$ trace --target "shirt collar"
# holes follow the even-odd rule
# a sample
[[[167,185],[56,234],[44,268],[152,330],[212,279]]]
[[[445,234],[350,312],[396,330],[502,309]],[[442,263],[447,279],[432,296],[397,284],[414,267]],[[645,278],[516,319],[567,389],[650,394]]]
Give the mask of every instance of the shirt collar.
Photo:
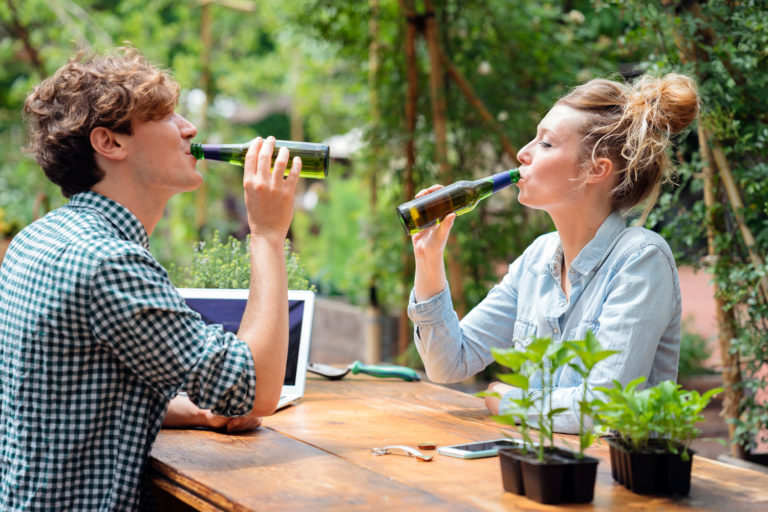
[[[571,269],[583,275],[587,275],[597,269],[607,256],[617,239],[626,228],[625,222],[619,213],[613,212],[603,222],[593,238],[585,245],[571,264]],[[551,255],[542,261],[538,272],[547,272],[559,277],[563,258],[563,251],[559,236],[557,236]]]
[[[104,217],[107,222],[115,228],[123,239],[136,242],[149,251],[149,241],[148,236],[144,227],[134,214],[124,206],[109,198],[92,191],[86,191],[72,196],[67,206],[73,208],[82,208],[91,210]]]
[[[571,268],[580,273],[585,275],[597,269],[607,256],[619,236],[626,228],[625,221],[619,213],[613,212],[604,221],[593,238],[585,245],[571,264]]]

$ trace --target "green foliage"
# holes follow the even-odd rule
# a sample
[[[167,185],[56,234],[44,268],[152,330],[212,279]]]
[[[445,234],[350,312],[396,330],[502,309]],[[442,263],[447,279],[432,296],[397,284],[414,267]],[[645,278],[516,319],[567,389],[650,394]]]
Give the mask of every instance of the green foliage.
[[[582,395],[579,405],[579,434],[580,442],[579,455],[583,458],[583,452],[595,440],[594,431],[590,428],[585,428],[586,417],[593,415],[593,399],[590,399],[590,390],[588,386],[589,376],[597,363],[619,352],[614,350],[604,350],[590,328],[583,340],[566,341],[565,345],[574,353],[576,362],[569,363],[570,367],[583,378]]]
[[[690,331],[687,327],[687,322],[684,320],[681,332],[680,352],[678,368],[678,380],[695,375],[711,374],[715,371],[703,365],[710,356],[707,339],[697,333]]]
[[[535,3],[518,0],[440,0],[433,2],[443,49],[453,65],[470,83],[512,144],[520,147],[533,137],[535,124],[568,87],[593,76],[609,72],[618,56],[609,34],[615,33],[610,13],[595,14],[587,2],[571,3],[577,11],[565,11],[558,3]],[[358,226],[362,238],[358,247],[367,258],[348,257],[348,270],[360,283],[331,278],[354,301],[365,300],[367,284],[375,284],[381,303],[400,308],[406,301],[412,275],[408,275],[409,239],[403,238],[393,209],[406,200],[403,152],[406,136],[403,127],[407,65],[403,50],[406,20],[397,0],[380,0],[377,21],[380,50],[377,75],[369,76],[371,32],[368,24],[350,21],[371,19],[369,4],[328,0],[300,0],[297,11],[314,15],[302,18],[304,33],[325,45],[333,45],[346,80],[372,88],[361,96],[355,87],[352,98],[368,103],[375,97],[378,107],[375,125],[370,123],[372,112],[366,109],[358,124],[366,129],[367,148],[355,155],[355,171],[363,177],[356,195],[369,198],[371,186],[378,192],[377,203],[368,205]],[[514,158],[504,153],[499,138],[455,84],[449,79],[446,86],[449,174],[438,177],[429,89],[430,58],[422,35],[416,41],[418,87],[417,124],[414,139],[416,154],[413,179],[415,192],[439,181],[444,184],[461,179],[474,179],[514,166]],[[548,218],[524,210],[512,189],[480,204],[474,212],[458,219],[453,229],[459,247],[464,283],[450,283],[465,293],[469,307],[479,302],[498,278],[499,269],[516,257],[540,233],[553,229]],[[339,225],[316,216],[314,236],[332,240]],[[329,182],[328,203],[349,201],[338,196],[341,186],[332,190]],[[311,243],[302,232],[295,239],[302,251]],[[423,11],[423,3],[415,2],[416,11]]]
[[[402,308],[410,286],[409,242],[401,233],[393,209],[406,198],[404,110],[407,82],[404,42],[407,22],[398,0],[378,0],[378,73],[371,75],[371,4],[330,0],[290,0],[263,10],[255,1],[186,3],[169,0],[9,0],[0,5],[0,165],[0,203],[6,223],[24,226],[40,215],[30,198],[42,192],[53,209],[65,201],[21,148],[26,142],[20,111],[25,96],[39,80],[59,67],[81,46],[101,51],[129,41],[160,66],[171,70],[183,89],[178,111],[200,126],[200,141],[242,141],[273,131],[317,141],[358,128],[364,131],[365,148],[352,156],[349,168],[334,162],[328,181],[319,185],[320,204],[313,212],[297,212],[293,239],[324,292],[342,294],[358,304],[368,300],[373,285],[383,306]],[[768,60],[768,21],[763,0],[658,3],[638,0],[578,0],[570,2],[530,2],[523,0],[433,0],[443,50],[495,118],[495,123],[517,149],[533,137],[535,126],[555,100],[571,87],[588,79],[627,70],[682,71],[698,77],[703,101],[702,120],[725,149],[744,203],[742,214],[756,240],[755,253],[768,254]],[[768,270],[751,262],[733,212],[720,187],[715,191],[719,204],[708,213],[702,202],[701,160],[696,136],[690,135],[675,146],[681,185],[666,192],[648,224],[662,230],[679,259],[699,264],[706,250],[705,230],[710,218],[719,218],[711,274],[728,309],[737,312],[738,327],[731,347],[744,364],[744,401],[737,424],[738,441],[748,447],[768,421],[768,405],[755,402],[755,392],[768,386],[759,369],[768,359],[768,306],[756,283]],[[418,90],[413,183],[416,191],[434,183],[481,177],[514,165],[514,159],[503,151],[495,127],[484,120],[451,79],[446,84],[449,172],[438,178],[429,87],[430,61],[422,36],[416,46]],[[547,217],[521,208],[512,189],[482,203],[472,214],[460,217],[454,227],[465,282],[451,285],[464,291],[469,307],[480,301],[499,274],[538,234],[553,229]],[[191,244],[215,232],[236,233],[242,226],[241,171],[232,166],[209,164],[206,174],[207,195],[183,194],[173,198],[153,235],[152,249],[162,263],[191,264]],[[277,107],[263,119],[232,117],[264,107]],[[203,42],[203,9],[209,12],[211,43]],[[682,59],[676,40],[697,57]],[[191,101],[205,88],[207,103]],[[413,2],[422,15],[424,2]]]
[[[554,421],[556,416],[566,411],[565,408],[552,408],[552,395],[555,387],[554,380],[558,370],[568,366],[577,372],[584,380],[581,400],[579,402],[579,446],[578,457],[584,457],[584,450],[594,441],[594,435],[591,425],[587,425],[586,416],[591,416],[596,399],[592,398],[588,379],[595,365],[618,352],[603,349],[590,329],[584,339],[555,343],[549,338],[535,338],[524,348],[492,349],[493,358],[498,363],[512,372],[497,375],[501,381],[521,391],[519,398],[513,398],[504,402],[505,413],[493,418],[502,424],[517,425],[527,451],[533,444],[531,432],[531,417],[538,418],[536,427],[540,433],[536,449],[538,460],[543,461],[547,448],[554,448]],[[483,392],[478,396],[485,396],[489,393]]]
[[[17,223],[13,221],[6,221],[5,214],[5,210],[2,208],[0,208],[0,238],[13,237],[19,229],[19,227]]]
[[[678,257],[698,265],[706,264],[726,310],[735,313],[735,332],[729,350],[739,358],[743,395],[738,417],[729,419],[736,425],[734,441],[748,450],[754,447],[759,433],[768,427],[768,404],[754,399],[757,393],[768,388],[768,375],[760,370],[768,361],[768,298],[760,291],[759,282],[767,272],[766,265],[757,264],[750,256],[737,219],[739,213],[755,239],[752,251],[764,260],[768,250],[768,145],[768,20],[764,0],[750,0],[735,3],[718,0],[691,3],[669,2],[663,6],[653,2],[615,0],[601,3],[619,5],[626,30],[622,36],[641,58],[638,67],[656,72],[683,71],[697,77],[702,101],[701,122],[724,151],[744,207],[738,212],[725,193],[720,175],[715,168],[715,205],[707,211],[700,181],[703,161],[697,138],[691,135],[675,149],[680,162],[680,187],[666,193],[653,220],[664,222],[662,231]],[[713,257],[707,256],[706,227],[714,229]]]
[[[653,387],[637,391],[637,386],[646,380],[640,376],[623,387],[619,381],[614,381],[614,387],[610,388],[599,387],[595,389],[605,394],[605,402],[599,401],[593,404],[596,421],[605,428],[616,433],[624,443],[636,452],[646,452],[650,450],[651,441],[656,439],[666,442],[668,452],[680,455],[683,460],[689,460],[688,449],[691,443],[701,432],[694,424],[705,420],[701,413],[715,394],[722,392],[722,388],[712,389],[701,395],[696,391],[686,391],[672,381],[665,381]]]
[[[183,267],[173,264],[169,266],[169,274],[175,285],[179,287],[202,288],[248,288],[250,283],[250,267],[249,244],[248,237],[244,242],[231,236],[225,241],[220,241],[219,232],[215,231],[212,238],[209,242],[201,241],[194,248],[191,265]],[[309,283],[308,277],[298,254],[292,252],[290,240],[286,240],[284,247],[288,284],[288,289],[301,290],[307,289],[316,291],[313,285]]]

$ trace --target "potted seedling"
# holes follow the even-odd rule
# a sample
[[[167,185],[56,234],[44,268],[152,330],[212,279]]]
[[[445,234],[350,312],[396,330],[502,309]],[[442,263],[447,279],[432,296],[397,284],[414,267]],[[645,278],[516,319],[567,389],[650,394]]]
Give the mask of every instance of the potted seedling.
[[[689,445],[701,432],[694,425],[704,419],[701,412],[715,394],[722,392],[722,388],[712,389],[701,395],[696,391],[683,390],[680,386],[672,381],[664,381],[656,386],[638,391],[637,386],[646,380],[642,377],[629,382],[625,388],[615,380],[613,388],[596,388],[606,396],[606,401],[593,404],[595,419],[603,428],[611,433],[608,439],[613,478],[633,492],[640,494],[687,495],[690,490],[690,480],[693,451]]]
[[[519,397],[508,399],[502,406],[502,413],[494,418],[498,423],[517,425],[523,441],[520,449],[504,449],[499,452],[503,484],[505,489],[541,503],[586,503],[592,501],[598,460],[585,455],[584,451],[594,438],[590,417],[593,401],[587,379],[596,364],[616,352],[602,349],[591,330],[583,340],[555,343],[549,338],[536,338],[524,349],[493,349],[494,360],[513,371],[498,376],[503,382],[520,389]],[[555,418],[567,409],[553,407],[552,398],[556,374],[568,366],[584,378],[583,396],[579,403],[579,451],[557,448],[554,443],[554,430]],[[536,418],[534,427],[539,431],[538,442],[534,443],[531,434],[532,418]]]

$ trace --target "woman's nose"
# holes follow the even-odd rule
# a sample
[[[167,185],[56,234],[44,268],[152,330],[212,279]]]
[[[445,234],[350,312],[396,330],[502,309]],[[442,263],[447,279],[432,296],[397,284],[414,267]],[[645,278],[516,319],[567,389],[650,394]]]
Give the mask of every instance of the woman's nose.
[[[530,157],[529,148],[532,143],[529,143],[517,152],[516,159],[522,164],[526,165],[530,163]]]

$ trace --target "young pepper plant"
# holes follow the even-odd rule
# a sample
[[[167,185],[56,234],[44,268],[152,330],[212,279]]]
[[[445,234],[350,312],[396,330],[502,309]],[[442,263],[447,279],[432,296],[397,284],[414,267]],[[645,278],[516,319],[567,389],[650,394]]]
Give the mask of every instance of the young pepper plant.
[[[701,413],[714,395],[723,391],[723,387],[707,391],[702,395],[695,391],[687,391],[671,380],[661,382],[656,386],[639,391],[635,390],[645,379],[641,377],[630,382],[624,388],[619,381],[614,381],[614,388],[595,388],[606,395],[606,401],[593,405],[596,421],[606,429],[615,432],[630,450],[637,452],[647,452],[651,450],[651,439],[657,439],[666,443],[666,449],[671,453],[680,455],[683,460],[690,459],[689,448],[691,443],[701,431],[693,425],[704,419]]]
[[[530,418],[532,414],[538,418],[537,427],[539,432],[538,443],[536,447],[537,459],[543,462],[546,449],[554,448],[554,417],[565,411],[564,407],[553,409],[551,397],[556,370],[566,364],[574,356],[567,347],[559,343],[552,343],[551,338],[534,338],[529,345],[522,349],[492,349],[493,358],[502,365],[510,369],[512,373],[498,375],[501,381],[521,390],[521,397],[509,399],[499,407],[506,413],[493,417],[498,422],[511,425],[518,424],[527,450],[533,444],[530,432],[532,426]],[[531,386],[534,379],[540,380],[541,386]],[[489,395],[501,398],[496,392]],[[484,391],[480,396],[489,396]]]
[[[587,415],[591,416],[594,403],[602,403],[595,399],[590,399],[589,376],[597,364],[618,351],[604,350],[590,329],[584,339],[555,343],[549,338],[534,338],[528,346],[522,349],[492,349],[493,358],[501,365],[511,369],[512,373],[497,375],[501,381],[521,390],[519,397],[509,398],[500,406],[504,413],[493,418],[500,423],[511,425],[517,424],[526,449],[533,444],[531,434],[531,416],[538,417],[539,442],[537,448],[537,458],[543,462],[545,450],[554,447],[554,422],[557,415],[565,412],[566,408],[553,408],[553,396],[556,374],[563,368],[570,367],[583,378],[582,398],[579,403],[579,448],[577,458],[584,458],[584,451],[593,441],[595,437],[591,424],[587,424]],[[492,395],[501,398],[498,393],[481,392],[480,396]]]
[[[589,377],[596,364],[619,352],[614,350],[603,350],[597,338],[590,329],[582,340],[565,341],[565,345],[574,353],[575,357],[569,364],[572,370],[579,374],[582,378],[582,396],[579,402],[579,445],[578,458],[583,458],[585,449],[592,444],[595,438],[594,429],[585,425],[587,417],[593,416],[593,404],[595,400],[588,398],[592,393],[589,387]]]

